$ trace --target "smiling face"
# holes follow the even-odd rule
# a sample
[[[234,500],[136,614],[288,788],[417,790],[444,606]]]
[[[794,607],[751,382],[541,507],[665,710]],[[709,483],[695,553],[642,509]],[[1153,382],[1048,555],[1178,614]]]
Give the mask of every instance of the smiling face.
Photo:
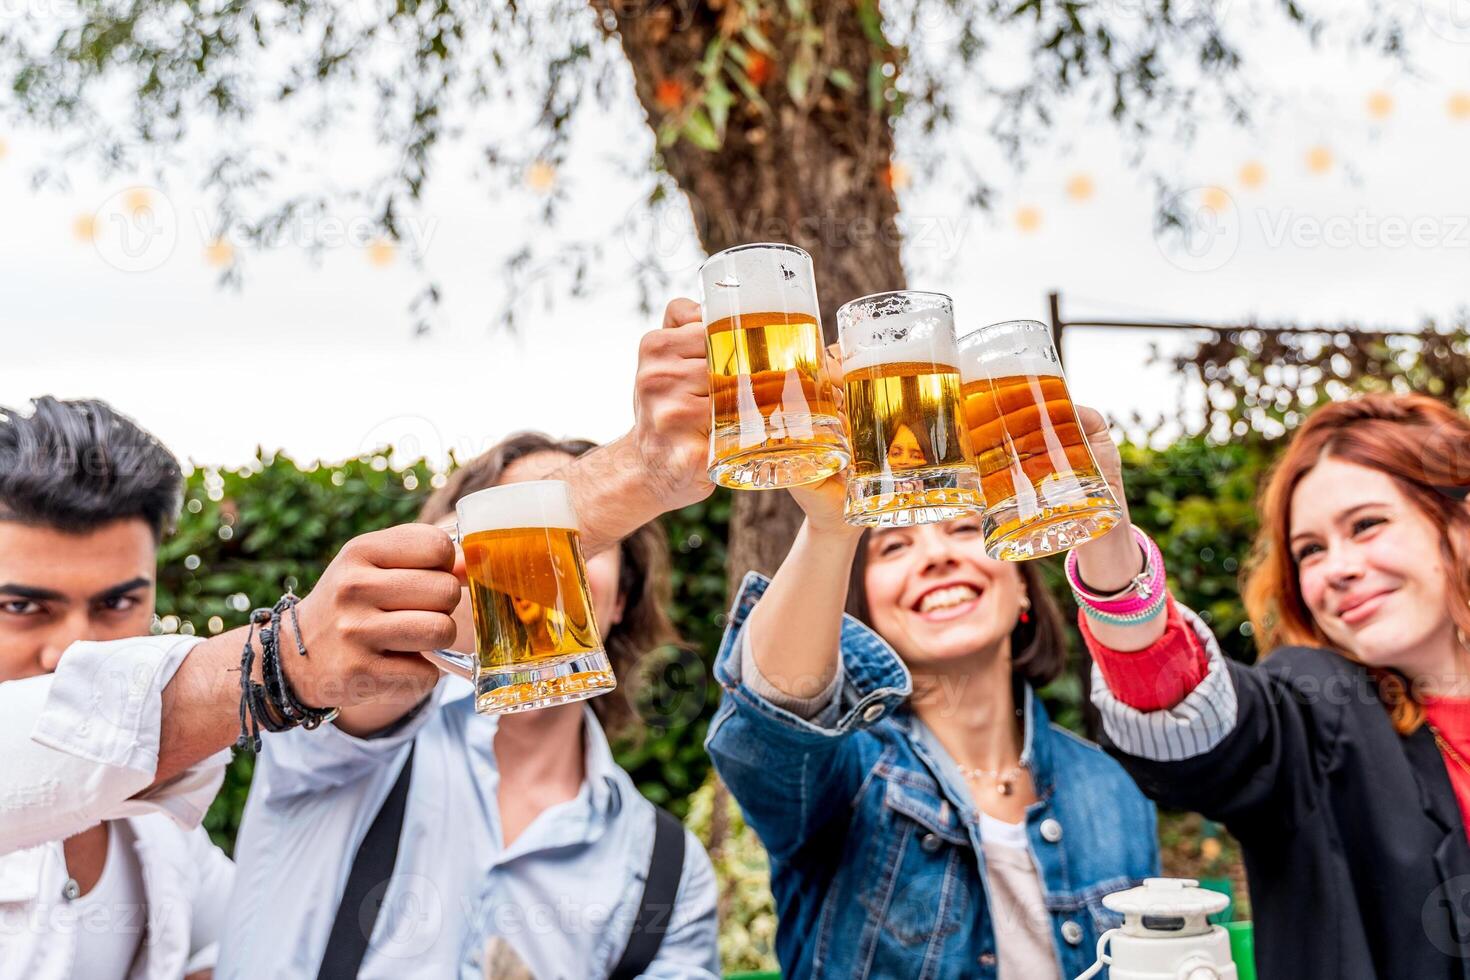
[[[1025,589],[1016,565],[987,557],[978,517],[935,524],[877,530],[866,536],[867,562],[863,578],[871,624],[912,669],[938,670],[955,666],[978,653],[993,650],[1007,640],[1016,626]]]
[[[1291,497],[1289,541],[1303,599],[1317,626],[1330,642],[1366,665],[1399,669],[1418,679],[1453,663],[1456,629],[1450,613],[1451,583],[1442,556],[1442,539],[1435,525],[1403,493],[1393,479],[1381,471],[1326,456],[1299,480]]]
[[[156,543],[150,526],[142,519],[121,519],[88,533],[70,533],[0,519],[0,682],[54,672],[63,651],[75,641],[108,640],[147,635],[155,605]]]

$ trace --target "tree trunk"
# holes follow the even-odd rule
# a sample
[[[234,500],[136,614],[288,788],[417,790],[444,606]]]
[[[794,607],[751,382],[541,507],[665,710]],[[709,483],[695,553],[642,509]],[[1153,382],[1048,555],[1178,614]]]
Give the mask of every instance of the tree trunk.
[[[720,35],[740,41],[747,26],[760,30],[780,54],[761,60],[762,70],[749,72],[770,109],[737,95],[720,150],[708,151],[683,138],[663,151],[663,164],[689,199],[702,245],[708,253],[751,241],[781,241],[801,246],[813,256],[824,330],[829,342],[835,339],[837,306],[862,294],[904,287],[896,199],[889,174],[894,142],[887,112],[873,109],[864,82],[874,61],[890,59],[891,49],[874,44],[859,21],[854,0],[814,0],[809,6],[823,39],[816,46],[819,67],[805,97],[798,101],[790,94],[786,72],[801,42],[794,26],[785,21],[785,5],[770,4],[758,24],[746,24],[742,5],[734,0],[664,4],[618,0],[592,0],[593,7],[616,22],[618,38],[633,69],[637,94],[655,129],[684,112],[678,96],[699,91],[702,80],[697,70],[711,41]],[[744,492],[735,494],[729,545],[729,579],[732,590],[748,570],[772,574],[788,552],[802,517],[786,492]],[[821,81],[835,69],[858,81],[854,92]]]

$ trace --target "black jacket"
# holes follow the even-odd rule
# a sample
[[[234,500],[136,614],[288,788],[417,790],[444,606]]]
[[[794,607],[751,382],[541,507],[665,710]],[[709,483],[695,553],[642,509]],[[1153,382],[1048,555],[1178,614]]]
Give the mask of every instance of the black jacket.
[[[1229,664],[1240,707],[1236,727],[1212,751],[1181,762],[1155,762],[1127,755],[1108,745],[1146,793],[1164,806],[1198,811],[1225,824],[1242,843],[1252,902],[1258,972],[1262,980],[1470,980],[1470,844],[1444,762],[1427,727],[1406,738],[1396,733],[1367,670],[1330,651],[1287,647],[1255,667]]]

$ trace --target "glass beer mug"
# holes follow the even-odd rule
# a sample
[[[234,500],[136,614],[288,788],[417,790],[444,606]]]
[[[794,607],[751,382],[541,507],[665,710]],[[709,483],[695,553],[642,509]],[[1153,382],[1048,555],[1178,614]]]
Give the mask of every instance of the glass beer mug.
[[[456,502],[457,527],[446,529],[462,544],[473,616],[476,652],[473,656],[443,649],[425,654],[439,666],[474,683],[477,712],[492,714],[519,712],[590,698],[613,690],[617,684],[597,627],[584,559],[579,546],[580,528],[567,482],[549,480],[522,482],[480,490]]]
[[[848,446],[825,361],[823,338],[811,258],[804,250],[785,244],[747,244],[714,254],[701,266],[702,308],[706,332],[712,411],[709,474],[712,483],[736,489],[776,489],[816,482],[838,473],[849,461]]]
[[[1038,321],[1020,320],[993,324],[970,333],[959,341],[965,418],[980,474],[987,509],[982,524],[987,552],[993,559],[1022,560],[1062,552],[1104,534],[1122,521],[1122,511],[1093,457],[1069,393],[1049,328]]]
[[[838,311],[844,397],[853,450],[845,517],[853,525],[902,526],[944,521],[981,513],[984,504],[961,410],[959,362],[950,297],[936,293],[901,291],[870,295],[845,303]]]

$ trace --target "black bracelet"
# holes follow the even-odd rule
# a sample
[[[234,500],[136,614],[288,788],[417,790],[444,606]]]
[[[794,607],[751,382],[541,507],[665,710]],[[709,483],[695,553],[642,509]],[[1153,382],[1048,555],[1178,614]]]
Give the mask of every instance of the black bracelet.
[[[324,722],[336,717],[337,708],[313,708],[300,701],[285,675],[279,656],[279,633],[288,612],[291,620],[296,641],[298,656],[306,656],[307,652],[296,607],[300,600],[289,589],[274,609],[273,639],[277,641],[272,648],[271,667],[275,682],[273,690],[267,689],[276,696],[273,705],[283,714],[309,730],[314,730]]]
[[[260,719],[263,713],[261,702],[262,693],[261,686],[252,681],[251,677],[255,655],[253,640],[257,627],[268,625],[270,610],[257,609],[252,612],[242,653],[240,669],[241,697],[239,710],[240,734],[235,744],[237,750],[249,749],[257,754],[260,750]]]
[[[270,732],[286,731],[298,724],[289,707],[285,705],[279,691],[280,676],[277,629],[273,622],[260,627],[262,675],[264,684],[253,685],[254,706],[259,716],[261,727]]]
[[[337,709],[316,709],[303,704],[295,694],[280,663],[279,634],[285,615],[289,611],[300,656],[306,656],[307,652],[295,607],[300,600],[289,590],[273,608],[260,607],[252,612],[241,661],[240,735],[236,743],[236,749],[249,748],[258,754],[261,746],[260,731],[281,732],[299,726],[314,729],[324,722],[336,717]],[[258,631],[261,643],[261,663],[263,683],[254,682],[251,677],[255,656],[253,641]]]

